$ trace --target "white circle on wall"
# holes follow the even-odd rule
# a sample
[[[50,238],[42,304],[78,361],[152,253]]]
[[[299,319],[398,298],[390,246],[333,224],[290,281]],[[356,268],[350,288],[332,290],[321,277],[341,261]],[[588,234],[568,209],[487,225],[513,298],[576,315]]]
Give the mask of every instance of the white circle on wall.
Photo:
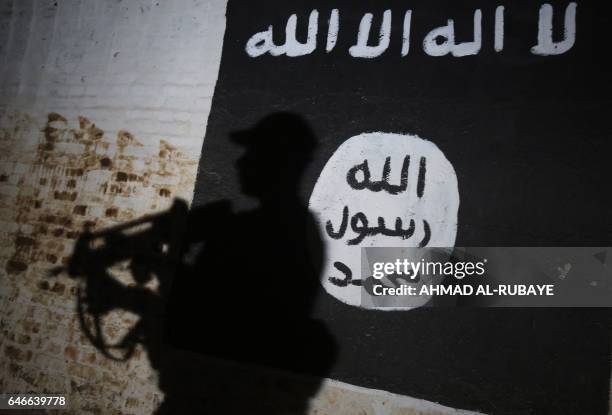
[[[453,167],[436,144],[414,135],[374,132],[353,136],[340,145],[325,165],[316,183],[310,198],[309,206],[318,223],[326,254],[321,276],[321,283],[327,292],[344,303],[365,308],[377,308],[375,304],[363,303],[360,278],[361,268],[361,247],[453,247],[456,237],[459,196],[457,178]],[[405,310],[415,307],[398,307]]]

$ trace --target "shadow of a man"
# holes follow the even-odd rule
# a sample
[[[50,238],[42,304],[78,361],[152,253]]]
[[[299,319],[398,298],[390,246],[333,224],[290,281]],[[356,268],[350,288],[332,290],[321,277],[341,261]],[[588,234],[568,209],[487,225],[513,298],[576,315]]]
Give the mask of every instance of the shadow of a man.
[[[298,414],[306,411],[308,401],[316,392],[335,359],[336,345],[324,324],[310,316],[313,304],[320,290],[319,280],[324,253],[322,243],[314,217],[297,193],[300,180],[316,145],[316,138],[304,120],[291,113],[275,113],[263,119],[251,129],[232,134],[232,141],[245,147],[246,151],[236,163],[242,193],[258,200],[259,204],[255,209],[235,213],[228,201],[215,202],[192,210],[188,218],[186,235],[183,241],[189,262],[177,273],[173,285],[166,328],[168,342],[176,347],[258,368],[272,368],[311,375],[311,381],[292,391],[290,413]],[[268,405],[266,414],[289,413],[284,405]],[[255,414],[252,402],[245,402],[244,408]],[[237,377],[233,386],[248,379]],[[262,386],[253,384],[254,389]]]

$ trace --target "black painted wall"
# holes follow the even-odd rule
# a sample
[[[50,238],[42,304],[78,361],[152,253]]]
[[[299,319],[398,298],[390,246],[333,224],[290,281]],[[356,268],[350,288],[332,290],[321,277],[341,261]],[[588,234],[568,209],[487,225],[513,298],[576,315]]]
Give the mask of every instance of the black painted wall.
[[[609,182],[611,177],[610,77],[610,7],[607,1],[578,1],[575,46],[560,56],[534,56],[529,50],[536,44],[539,1],[505,2],[505,48],[498,54],[493,49],[494,1],[274,1],[242,2],[229,0],[222,60],[206,134],[194,199],[195,206],[229,198],[237,209],[253,206],[240,189],[235,163],[244,149],[229,142],[230,132],[247,129],[272,112],[289,111],[307,120],[320,142],[305,174],[299,197],[307,202],[317,177],[330,156],[343,141],[362,132],[379,131],[416,134],[435,143],[452,163],[458,176],[460,200],[456,246],[609,246],[612,235]],[[451,406],[498,414],[607,414],[610,366],[609,311],[601,309],[420,309],[407,312],[380,312],[363,310],[340,303],[321,289],[315,315],[324,320],[339,344],[339,356],[329,377],[347,382],[431,400]],[[249,57],[245,51],[247,39],[274,24],[274,42],[282,44],[287,17],[298,13],[298,38],[305,38],[307,16],[314,7],[320,12],[318,47],[314,53],[299,57],[273,56]],[[457,41],[471,41],[473,11],[479,7],[483,14],[483,45],[479,55],[459,58],[426,56],[421,41],[428,31],[454,18]],[[355,43],[359,21],[366,11],[374,14],[373,30],[378,30],[384,9],[393,10],[391,45],[378,59],[351,58],[347,50]],[[340,30],[337,45],[329,54],[325,52],[326,21],[332,8],[340,9]],[[412,8],[411,53],[400,57],[403,14]],[[559,38],[566,1],[555,1],[555,36]],[[236,236],[234,250],[248,250]]]

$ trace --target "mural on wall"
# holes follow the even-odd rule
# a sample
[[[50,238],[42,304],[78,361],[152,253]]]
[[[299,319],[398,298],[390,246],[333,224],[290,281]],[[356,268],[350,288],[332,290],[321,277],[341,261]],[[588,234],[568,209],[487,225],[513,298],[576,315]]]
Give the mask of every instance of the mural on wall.
[[[360,134],[349,139],[340,146],[325,165],[311,195],[309,206],[317,217],[327,254],[320,280],[328,293],[350,305],[372,307],[361,303],[363,280],[359,277],[361,247],[386,246],[409,247],[423,247],[427,246],[448,247],[454,246],[456,233],[459,198],[457,180],[453,167],[436,145],[417,136],[376,132]]]
[[[279,178],[265,184],[311,208],[324,248],[312,317],[324,322],[338,344],[339,356],[327,376],[347,383],[421,398],[459,408],[499,414],[530,413],[549,414],[606,413],[609,399],[609,312],[595,309],[485,309],[421,307],[421,303],[393,310],[361,302],[360,248],[364,247],[471,246],[608,246],[610,241],[612,193],[606,191],[612,171],[608,158],[612,150],[609,104],[612,93],[607,60],[608,29],[612,24],[612,4],[590,1],[509,2],[431,0],[406,2],[401,0],[263,1],[252,4],[229,0],[222,57],[192,203],[196,207],[227,200],[235,212],[248,211],[263,202],[250,197],[242,188],[240,166],[245,151],[230,139],[235,132],[251,129],[271,114],[288,111],[306,122],[317,140],[295,188],[282,190],[282,162],[288,158],[281,148],[268,154]],[[262,261],[274,276],[280,273],[292,284],[293,269],[279,269],[275,236],[283,226],[267,230],[257,241],[270,249]],[[238,232],[228,237],[228,244],[241,255],[250,239]]]
[[[285,27],[285,41],[281,44],[274,44],[274,27],[270,24],[265,31],[256,33],[250,37],[245,46],[246,53],[253,58],[263,55],[297,57],[313,53],[317,47],[317,36],[319,32],[319,12],[315,9],[310,12],[308,18],[306,42],[297,41],[297,14],[292,14],[287,20]],[[482,9],[476,9],[473,13],[472,40],[462,42],[455,39],[455,19],[448,19],[447,24],[433,29],[427,33],[422,42],[423,51],[430,56],[438,57],[450,54],[455,57],[461,57],[478,54],[482,46]],[[576,29],[575,24],[577,3],[571,2],[566,6],[564,14],[563,39],[559,41],[553,40],[553,8],[549,3],[542,4],[539,11],[537,44],[531,48],[531,53],[544,56],[563,54],[574,46]],[[372,13],[365,13],[360,21],[355,44],[348,49],[349,54],[356,58],[375,58],[382,55],[390,46],[393,13],[390,8],[383,11],[379,32],[372,28],[374,16]],[[339,9],[332,9],[327,20],[327,28],[325,52],[329,53],[335,48],[340,30],[339,24],[340,14]],[[504,45],[504,25],[505,7],[500,5],[494,9],[494,52],[502,52]],[[411,40],[411,25],[413,11],[409,9],[400,14],[402,26],[401,57],[409,55]],[[378,36],[378,42],[375,46],[368,44]]]

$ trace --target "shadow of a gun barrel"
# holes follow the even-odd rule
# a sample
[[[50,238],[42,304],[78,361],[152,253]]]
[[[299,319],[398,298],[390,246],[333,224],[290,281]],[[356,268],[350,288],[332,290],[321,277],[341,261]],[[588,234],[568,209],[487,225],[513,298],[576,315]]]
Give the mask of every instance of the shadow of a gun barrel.
[[[56,277],[65,272],[74,278],[79,276],[75,269],[76,264],[87,267],[105,267],[122,260],[132,258],[139,254],[144,255],[151,260],[162,260],[168,263],[176,263],[179,259],[181,248],[181,239],[188,213],[187,203],[181,199],[175,199],[172,206],[168,209],[159,213],[147,214],[137,219],[109,227],[93,232],[86,230],[81,234],[75,243],[73,252],[69,259],[67,264],[51,268],[48,272],[49,276]],[[159,252],[151,247],[155,244],[159,244]]]

